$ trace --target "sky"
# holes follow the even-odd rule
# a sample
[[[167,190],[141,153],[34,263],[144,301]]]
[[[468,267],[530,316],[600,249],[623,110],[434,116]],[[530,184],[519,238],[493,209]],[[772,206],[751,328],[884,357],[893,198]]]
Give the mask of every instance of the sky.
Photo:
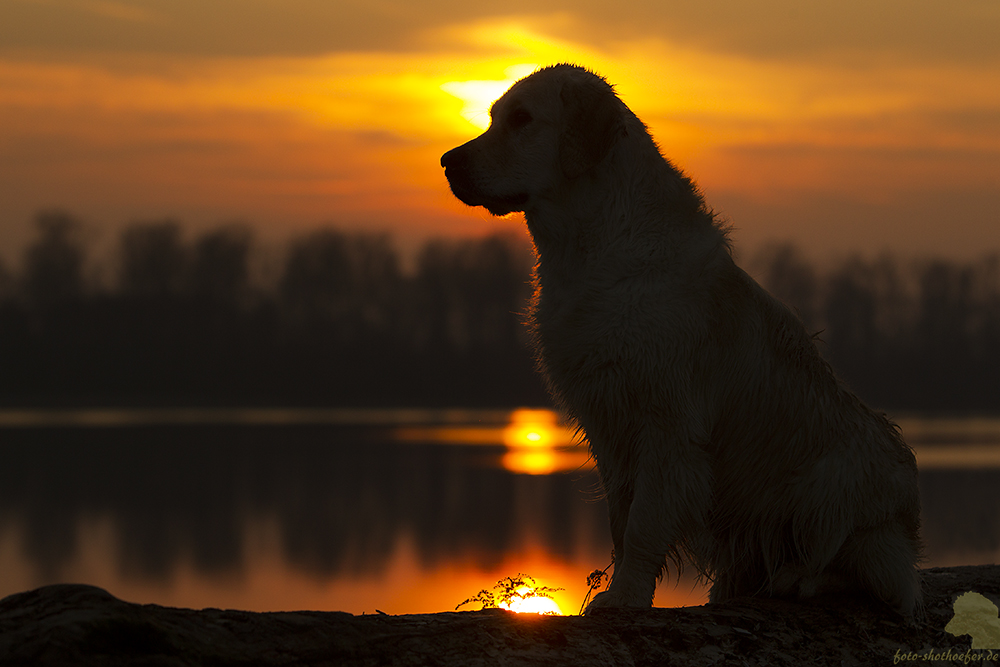
[[[1000,0],[843,0],[835,3],[788,0],[722,0],[607,2],[603,0],[510,0],[505,3],[393,0],[0,0],[0,257],[11,261],[34,235],[32,220],[39,210],[61,208],[83,219],[90,241],[112,245],[123,224],[173,218],[197,230],[236,220],[251,223],[263,238],[280,238],[325,224],[394,234],[404,245],[429,236],[465,236],[523,229],[517,215],[502,220],[454,200],[438,163],[441,153],[480,134],[488,121],[487,108],[513,81],[539,66],[571,61],[603,74],[654,135],[663,153],[701,186],[711,207],[733,226],[737,251],[745,254],[767,243],[791,241],[814,257],[860,253],[973,258],[1000,248]]]

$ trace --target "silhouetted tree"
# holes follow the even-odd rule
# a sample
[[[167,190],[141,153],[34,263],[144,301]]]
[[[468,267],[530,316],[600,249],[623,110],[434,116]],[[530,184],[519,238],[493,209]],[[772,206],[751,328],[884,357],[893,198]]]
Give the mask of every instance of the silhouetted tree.
[[[770,293],[794,309],[809,331],[814,332],[819,329],[818,312],[818,290],[819,282],[814,268],[792,243],[767,245],[757,254],[752,263],[762,283]]]
[[[350,235],[324,228],[294,242],[289,251],[279,289],[283,307],[294,327],[320,327],[326,335],[333,334],[338,341],[356,340],[360,336],[387,336],[392,328],[401,279],[398,257],[387,236],[359,234]]]
[[[138,224],[128,227],[121,235],[119,252],[121,265],[120,284],[123,295],[143,297],[159,297],[176,296],[182,291],[189,262],[188,252],[182,243],[180,225],[174,221],[166,221]]]
[[[63,211],[47,211],[39,214],[35,221],[40,237],[26,250],[24,272],[24,291],[30,302],[38,306],[45,307],[76,300],[82,296],[84,290],[83,271],[85,253],[78,239],[79,222]]]
[[[389,334],[397,324],[395,313],[399,306],[398,298],[401,287],[401,275],[399,258],[387,235],[357,235],[350,246],[355,279],[354,293],[356,311],[363,328],[368,335],[384,336]]]
[[[977,286],[977,305],[973,322],[973,326],[976,338],[976,346],[977,352],[987,359],[996,360],[1000,359],[1000,254],[993,254],[983,259],[979,266],[980,279]]]
[[[963,343],[968,343],[970,319],[974,306],[972,300],[975,275],[973,266],[960,267],[948,262],[938,260],[930,263],[924,267],[919,276],[919,305],[920,315],[917,325],[918,342],[925,353],[939,355],[951,362],[965,351]]]
[[[15,281],[13,276],[9,269],[7,268],[6,263],[0,260],[0,303],[3,303],[11,299],[14,293],[14,289]]]
[[[890,256],[884,255],[870,262],[855,256],[847,260],[828,277],[822,311],[824,326],[821,347],[834,367],[861,396],[876,404],[885,405],[892,393],[891,387],[901,381],[901,375],[910,371],[902,361],[907,355],[902,348],[909,344],[903,320],[908,317],[909,301],[895,261]]]
[[[417,258],[416,286],[418,297],[417,303],[416,324],[413,331],[415,346],[419,349],[443,349],[450,345],[463,344],[461,326],[457,319],[461,316],[456,313],[458,297],[456,280],[460,279],[456,264],[455,244],[441,239],[432,239],[424,245]]]
[[[195,297],[218,306],[226,306],[236,308],[244,305],[249,293],[249,269],[248,264],[252,238],[249,228],[241,225],[231,225],[204,233],[195,241],[192,261],[191,288]]]
[[[532,261],[525,245],[518,245],[515,237],[491,236],[473,243],[460,251],[464,260],[466,277],[463,283],[463,295],[472,344],[483,350],[509,350],[524,344],[525,338],[520,334],[523,330],[521,321],[531,289],[528,278]]]
[[[993,256],[980,262],[961,265],[940,260],[924,264],[919,273],[919,314],[914,331],[915,347],[925,372],[943,386],[953,387],[957,394],[970,397],[973,403],[1000,410],[1000,372],[997,349],[1000,344],[1000,313],[997,306],[1000,301],[1000,284],[997,258]],[[961,407],[961,401],[951,400],[953,410]]]
[[[870,269],[858,258],[852,258],[830,278],[824,313],[829,333],[830,346],[835,360],[841,363],[871,349],[879,341],[876,326],[876,295],[872,283]]]
[[[529,251],[512,236],[491,236],[484,239],[454,242],[434,240],[427,243],[418,258],[417,284],[422,294],[422,339],[437,345],[444,345],[464,351],[472,349],[523,346],[520,319],[530,294],[529,277],[531,263]]]
[[[297,319],[336,320],[346,308],[346,303],[351,286],[352,278],[347,246],[348,241],[345,235],[334,230],[321,230],[293,242],[288,254],[280,286],[280,295],[288,314]]]

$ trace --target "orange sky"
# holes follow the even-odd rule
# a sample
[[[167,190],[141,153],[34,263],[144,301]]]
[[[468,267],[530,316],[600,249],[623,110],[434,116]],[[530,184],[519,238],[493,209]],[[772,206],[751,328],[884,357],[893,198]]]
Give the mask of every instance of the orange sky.
[[[604,74],[655,135],[665,154],[701,184],[711,205],[734,223],[738,247],[749,251],[768,239],[794,240],[815,256],[854,250],[969,256],[1000,249],[1000,14],[997,0],[944,3],[916,0],[803,4],[798,0],[640,2],[610,11],[604,2],[513,2],[498,10],[455,3],[237,0],[6,0],[0,7],[0,256],[10,257],[30,238],[32,215],[41,208],[64,207],[87,221],[91,240],[113,242],[116,228],[130,221],[171,216],[198,227],[239,218],[254,223],[264,236],[277,236],[324,222],[395,232],[404,242],[430,234],[464,235],[520,225],[462,205],[451,196],[438,163],[439,154],[481,132],[489,103],[515,79],[539,65],[572,60]]]

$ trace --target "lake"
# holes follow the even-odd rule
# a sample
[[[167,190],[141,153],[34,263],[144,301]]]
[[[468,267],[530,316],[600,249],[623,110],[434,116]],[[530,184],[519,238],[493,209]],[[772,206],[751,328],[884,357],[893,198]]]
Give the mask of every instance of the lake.
[[[611,563],[611,545],[604,504],[587,453],[549,410],[10,410],[0,411],[0,597],[57,581],[93,584],[129,601],[196,608],[212,607],[267,611],[304,609],[391,614],[447,611],[505,577],[528,574],[540,585],[563,589],[553,594],[563,613],[577,613],[587,592],[586,575]],[[919,459],[927,567],[998,562],[1000,542],[1000,418],[898,418]],[[706,591],[686,572],[659,585],[656,606],[702,604]]]

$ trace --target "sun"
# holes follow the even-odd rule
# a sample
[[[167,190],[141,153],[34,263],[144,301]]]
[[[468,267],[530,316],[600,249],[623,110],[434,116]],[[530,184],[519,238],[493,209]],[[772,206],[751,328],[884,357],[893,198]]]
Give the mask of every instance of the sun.
[[[538,69],[538,64],[525,64],[511,65],[504,70],[505,79],[499,80],[475,80],[447,82],[441,85],[441,90],[463,101],[463,107],[460,113],[464,119],[481,130],[485,130],[490,124],[489,108],[513,83]]]

